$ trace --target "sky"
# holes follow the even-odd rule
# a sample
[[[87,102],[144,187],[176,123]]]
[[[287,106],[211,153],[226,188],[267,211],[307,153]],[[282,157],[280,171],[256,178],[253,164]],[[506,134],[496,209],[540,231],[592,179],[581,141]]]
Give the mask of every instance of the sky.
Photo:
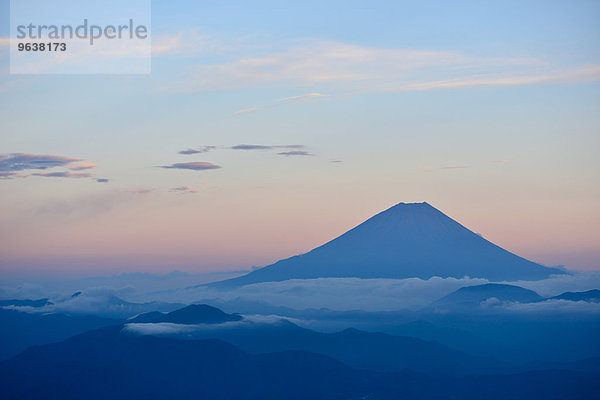
[[[202,272],[236,270],[264,265],[312,249],[398,202],[427,202],[494,243],[533,261],[583,270],[600,270],[600,28],[600,3],[595,1],[413,2],[391,1],[307,1],[285,4],[273,1],[152,1],[152,72],[148,75],[10,75],[9,70],[9,1],[0,0],[0,276],[31,275],[99,275],[133,271],[164,272],[175,270]]]

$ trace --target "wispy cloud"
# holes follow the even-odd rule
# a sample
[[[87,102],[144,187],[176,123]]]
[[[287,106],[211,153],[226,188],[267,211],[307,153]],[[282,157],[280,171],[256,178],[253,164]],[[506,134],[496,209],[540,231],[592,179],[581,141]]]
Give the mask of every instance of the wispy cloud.
[[[70,169],[76,171],[90,169],[97,168],[97,165],[93,163],[89,162],[80,162],[82,163],[73,164],[68,167]]]
[[[171,89],[182,91],[198,91],[237,88],[277,82],[297,86],[313,87],[317,84],[332,90],[363,92],[415,91],[458,88],[476,86],[503,86],[596,81],[600,80],[600,65],[592,65],[573,67],[560,67],[539,59],[522,57],[485,57],[458,52],[423,49],[391,48],[376,48],[335,41],[313,40],[298,40],[289,44],[287,48],[263,52],[258,56],[241,53],[231,55],[229,61],[198,66],[187,78]],[[319,93],[310,93],[286,98],[279,101],[315,100],[324,96]],[[236,114],[255,112],[257,108],[236,111]]]
[[[217,169],[221,168],[220,166],[213,164],[209,162],[190,162],[186,163],[175,163],[171,165],[167,166],[160,166],[160,168],[173,169],[195,170],[197,171],[202,170],[206,170]]]
[[[278,155],[289,156],[311,156],[315,155],[306,151],[296,150],[297,151],[293,151],[281,152],[277,153]]]
[[[82,171],[97,168],[96,164],[90,162],[86,162],[82,159],[55,155],[45,155],[22,153],[12,153],[8,154],[0,155],[0,179],[24,178],[30,176],[50,177],[59,178],[91,178],[95,177],[92,173],[84,172],[56,171],[40,172],[28,174],[28,171],[45,170],[61,167],[70,169],[72,171]]]
[[[216,146],[200,146],[202,147],[194,148],[189,148],[185,150],[179,151],[178,154],[187,155],[197,154],[209,152],[210,151],[216,149]]]
[[[543,84],[591,82],[600,80],[600,65],[592,65],[590,66],[553,71],[533,71],[528,74],[522,73],[512,74],[502,73],[490,74],[482,76],[472,76],[441,80],[435,80],[409,84],[389,88],[384,91],[421,91],[437,89],[447,89],[480,86],[509,86]]]
[[[317,93],[309,93],[307,94],[300,95],[283,98],[277,100],[273,103],[259,107],[243,109],[234,112],[235,115],[242,114],[253,113],[265,109],[269,109],[281,105],[285,103],[296,102],[313,102],[325,100],[331,96],[325,94]]]
[[[18,172],[2,171],[0,171],[0,180],[3,180],[17,178],[23,178],[28,176]]]
[[[182,186],[170,189],[169,191],[184,194],[190,194],[197,193],[198,191],[188,186],[184,185],[185,186]]]
[[[284,149],[304,149],[306,146],[298,144],[286,145],[267,145],[245,144],[241,144],[239,145],[231,146],[230,149],[237,150],[261,150]]]
[[[6,172],[9,171],[22,171],[32,169],[41,170],[56,167],[67,166],[72,163],[80,161],[84,161],[82,159],[72,158],[54,155],[41,155],[21,153],[10,153],[12,154],[0,155],[0,171]]]
[[[417,169],[423,172],[431,172],[437,170],[447,170],[464,169],[472,167],[468,165],[449,165],[451,166],[437,167],[439,168],[425,167],[420,167]]]
[[[245,114],[254,113],[260,111],[260,108],[246,108],[248,109],[243,109],[235,111],[234,114],[237,115],[241,115]]]
[[[494,163],[506,163],[510,161],[511,160],[503,159],[499,159],[497,160],[493,160]]]
[[[118,190],[109,190],[82,195],[58,199],[50,199],[37,209],[32,210],[32,214],[42,220],[51,220],[56,219],[62,221],[68,220],[75,221],[80,221],[84,219],[96,217],[110,212],[113,210],[133,204],[148,198],[155,189],[140,189]]]
[[[101,183],[106,183],[110,182],[110,179],[104,178],[97,178],[96,180],[95,178],[96,182]]]
[[[261,145],[243,144],[239,144],[241,145],[235,145],[230,147],[230,149],[237,150],[266,150],[273,149],[273,146]]]
[[[94,174],[83,172],[57,171],[59,172],[43,172],[31,174],[34,176],[61,178],[92,178]]]
[[[439,169],[463,169],[471,167],[467,165],[452,165],[454,166],[448,166],[442,167]]]
[[[300,101],[309,100],[320,99],[329,97],[329,95],[318,93],[309,93],[307,94],[301,95],[284,98],[277,100],[279,102]]]

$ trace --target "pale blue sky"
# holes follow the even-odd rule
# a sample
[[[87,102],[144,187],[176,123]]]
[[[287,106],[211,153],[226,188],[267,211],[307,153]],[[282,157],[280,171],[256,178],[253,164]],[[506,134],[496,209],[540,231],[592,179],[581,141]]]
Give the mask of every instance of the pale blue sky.
[[[600,143],[600,3],[593,1],[460,2],[336,1],[309,1],[281,6],[279,2],[154,2],[153,7],[153,68],[151,76],[80,76],[8,75],[8,49],[4,41],[0,50],[0,154],[18,153],[52,155],[81,159],[99,166],[86,172],[111,181],[33,176],[0,181],[1,268],[8,272],[22,266],[38,271],[49,267],[89,271],[234,269],[265,264],[319,245],[377,212],[400,201],[426,201],[503,247],[541,263],[600,270],[600,167],[597,154]],[[227,148],[238,144],[301,145],[310,155],[278,155],[291,149],[237,150]],[[210,162],[223,168],[199,171],[156,168],[184,162]],[[8,36],[8,1],[1,0],[0,36]],[[211,145],[219,147],[204,153],[181,155],[177,151]]]

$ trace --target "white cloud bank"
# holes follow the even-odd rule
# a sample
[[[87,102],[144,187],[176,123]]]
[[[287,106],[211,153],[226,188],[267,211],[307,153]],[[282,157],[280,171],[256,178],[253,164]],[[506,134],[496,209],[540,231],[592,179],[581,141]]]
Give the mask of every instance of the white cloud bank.
[[[123,332],[133,334],[142,335],[165,336],[185,336],[186,338],[201,337],[216,331],[222,331],[252,328],[252,327],[270,325],[276,326],[288,321],[301,325],[304,321],[298,319],[279,316],[277,315],[245,315],[241,321],[232,321],[216,324],[188,324],[166,323],[128,323],[124,325]]]
[[[377,311],[391,311],[422,308],[462,287],[488,283],[486,279],[434,277],[426,280],[416,278],[396,279],[325,278],[253,284],[231,290],[220,290],[208,287],[183,287],[197,279],[193,276],[173,282],[159,280],[148,282],[149,277],[143,274],[138,275],[132,274],[126,279],[107,280],[104,286],[98,286],[99,279],[90,280],[87,288],[79,281],[82,294],[76,297],[58,295],[55,290],[41,285],[22,284],[19,288],[0,290],[1,298],[32,298],[49,297],[55,304],[34,310],[40,312],[98,313],[129,316],[146,311],[169,311],[169,303],[191,304],[206,301],[227,303],[246,302],[257,305],[262,304],[277,307],[286,307],[299,310],[324,308],[341,311],[354,310]],[[568,291],[583,291],[600,288],[600,271],[575,273],[568,275],[553,276],[545,280],[535,281],[499,282],[516,285],[533,290],[546,298]],[[566,311],[572,309],[595,312],[600,310],[599,306],[583,302],[552,301],[527,305],[509,303],[493,304],[489,302],[482,305],[491,308],[503,308],[509,311],[547,310]],[[154,302],[149,304],[137,305],[123,303],[119,299],[137,303]],[[119,282],[118,286],[109,285]],[[162,286],[163,290],[156,290]]]

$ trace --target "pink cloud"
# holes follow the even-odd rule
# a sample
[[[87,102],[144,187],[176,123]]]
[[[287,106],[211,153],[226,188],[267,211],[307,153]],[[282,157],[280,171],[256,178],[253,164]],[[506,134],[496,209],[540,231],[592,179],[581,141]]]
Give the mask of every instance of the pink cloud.
[[[77,171],[81,170],[97,168],[97,165],[93,163],[89,162],[81,162],[79,163],[73,164],[69,164],[68,168],[72,170]]]

